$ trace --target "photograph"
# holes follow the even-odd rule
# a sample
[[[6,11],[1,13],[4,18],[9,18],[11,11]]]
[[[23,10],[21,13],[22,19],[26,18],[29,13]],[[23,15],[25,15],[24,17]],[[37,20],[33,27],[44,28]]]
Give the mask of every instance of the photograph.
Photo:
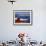
[[[32,10],[14,10],[13,13],[13,18],[14,24],[32,24]]]

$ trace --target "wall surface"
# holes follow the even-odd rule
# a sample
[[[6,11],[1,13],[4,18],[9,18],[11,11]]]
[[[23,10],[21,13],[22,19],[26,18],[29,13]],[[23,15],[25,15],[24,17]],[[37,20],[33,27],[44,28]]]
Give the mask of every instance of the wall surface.
[[[34,40],[41,41],[41,40],[45,41],[46,39],[46,0],[17,0],[13,5],[9,2],[6,0],[0,0],[0,41],[5,40],[15,40],[15,38],[16,38],[18,33],[20,32],[24,32],[30,34],[30,37]],[[22,25],[18,26],[14,26],[13,23],[13,10],[22,10],[20,9],[25,10],[31,10],[32,8],[33,12],[33,25],[31,26],[20,26]]]

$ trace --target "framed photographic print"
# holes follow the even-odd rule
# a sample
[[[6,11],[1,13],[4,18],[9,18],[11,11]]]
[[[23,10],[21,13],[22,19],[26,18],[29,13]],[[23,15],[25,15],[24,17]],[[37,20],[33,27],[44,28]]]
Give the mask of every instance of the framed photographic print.
[[[32,25],[32,10],[13,10],[13,24],[18,25],[26,25],[24,24],[28,25],[28,24]]]

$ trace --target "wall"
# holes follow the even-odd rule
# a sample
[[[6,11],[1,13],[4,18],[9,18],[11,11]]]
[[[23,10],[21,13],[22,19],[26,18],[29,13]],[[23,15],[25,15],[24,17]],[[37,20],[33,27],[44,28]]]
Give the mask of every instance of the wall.
[[[46,1],[44,0],[17,0],[13,5],[9,2],[6,0],[0,0],[0,41],[5,40],[5,41],[8,40],[15,40],[15,38],[16,38],[18,33],[21,32],[25,32],[31,35],[31,38],[34,40],[41,41],[41,40],[45,41],[46,39]],[[17,9],[22,10],[20,9],[28,10],[32,9],[33,11],[33,25],[31,26],[14,26],[13,23],[13,10],[19,10]]]

